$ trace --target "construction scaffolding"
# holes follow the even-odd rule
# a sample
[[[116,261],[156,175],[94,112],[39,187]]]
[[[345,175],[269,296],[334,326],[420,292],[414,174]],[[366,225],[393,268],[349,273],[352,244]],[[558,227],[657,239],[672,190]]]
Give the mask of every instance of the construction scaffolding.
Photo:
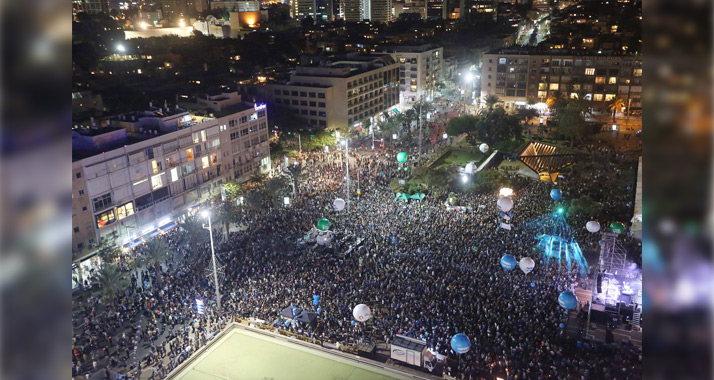
[[[617,243],[617,234],[611,233],[602,233],[602,240],[599,264],[600,264],[600,273],[615,273],[619,271],[623,271],[627,269],[627,257],[625,249]]]

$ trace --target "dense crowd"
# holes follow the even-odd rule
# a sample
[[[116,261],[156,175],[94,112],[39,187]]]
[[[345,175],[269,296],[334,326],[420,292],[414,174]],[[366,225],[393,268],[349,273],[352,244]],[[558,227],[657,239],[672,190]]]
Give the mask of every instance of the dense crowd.
[[[533,181],[516,190],[512,231],[499,228],[497,194],[459,194],[462,210],[445,210],[445,196],[406,203],[395,201],[389,186],[390,179],[407,177],[394,158],[395,150],[384,150],[355,152],[351,159],[352,194],[347,209],[337,212],[331,206],[335,198],[345,198],[345,151],[303,154],[306,174],[291,205],[260,209],[242,208],[238,231],[227,233],[215,225],[216,251],[224,273],[221,279],[222,311],[216,311],[214,285],[206,273],[210,263],[210,246],[203,244],[197,252],[191,252],[187,235],[178,228],[161,236],[175,252],[164,264],[161,282],[151,267],[132,273],[129,286],[107,305],[96,295],[75,303],[73,362],[76,375],[101,368],[161,378],[221,329],[234,317],[261,319],[310,338],[343,344],[383,341],[389,343],[398,333],[424,340],[430,349],[452,358],[446,364],[445,372],[464,379],[488,378],[507,371],[509,379],[640,379],[641,351],[627,344],[593,347],[584,351],[567,338],[559,323],[567,323],[567,316],[557,302],[558,294],[583,280],[552,263],[547,266],[534,250],[534,232],[526,230],[526,223],[551,211],[555,203],[549,198],[549,185]],[[564,179],[560,185],[566,196],[607,192],[606,210],[624,209],[629,198],[599,181],[578,182]],[[298,240],[309,232],[319,218],[329,218],[336,236],[330,246],[297,245]],[[314,325],[280,324],[280,311],[290,305],[308,310],[321,309]],[[535,259],[537,268],[531,273],[503,270],[498,263],[504,253]],[[458,358],[450,348],[450,338],[461,331],[472,340],[472,350]],[[352,324],[352,308],[360,302],[369,305],[374,316],[366,323]],[[594,249],[598,237],[588,235],[579,219],[575,237]],[[422,155],[411,154],[409,165],[415,166],[428,160],[436,148],[429,146]],[[196,315],[195,298],[208,300],[206,315]],[[354,194],[358,175],[361,195]],[[314,294],[320,297],[318,307],[312,304]],[[595,176],[610,176],[604,169]],[[137,247],[134,254],[141,255],[143,247]]]

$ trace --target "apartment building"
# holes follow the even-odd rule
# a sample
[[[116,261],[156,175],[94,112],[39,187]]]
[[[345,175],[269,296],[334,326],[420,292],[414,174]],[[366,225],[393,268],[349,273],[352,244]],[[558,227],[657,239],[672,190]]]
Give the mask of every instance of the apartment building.
[[[386,46],[378,48],[379,52],[390,54],[399,65],[400,69],[399,86],[405,106],[408,105],[422,98],[433,96],[436,83],[443,80],[443,48],[427,44],[415,46]]]
[[[238,103],[217,113],[190,112],[177,108],[163,107],[121,116],[111,121],[109,126],[89,128],[76,127],[73,131],[73,200],[73,257],[90,252],[103,236],[109,236],[119,244],[131,244],[143,236],[151,236],[161,228],[165,229],[192,208],[220,193],[220,184],[230,180],[243,181],[256,171],[267,172],[270,167],[266,105]]]
[[[295,73],[291,75],[289,82],[280,84],[268,84],[259,91],[277,107],[287,108],[296,118],[304,119],[312,126],[331,129],[352,127],[359,128],[369,128],[371,120],[399,104],[399,94],[397,85],[399,76],[399,65],[388,55],[348,54],[341,58],[321,62],[315,65],[298,66]]]
[[[571,98],[579,90],[585,90],[595,109],[605,110],[608,102],[619,96],[631,110],[641,109],[642,77],[642,61],[640,55],[616,55],[584,54],[580,55],[518,51],[509,49],[489,52],[483,56],[481,79],[481,100],[490,95],[497,95],[508,111],[527,104],[529,100],[543,103],[556,91],[566,92]]]

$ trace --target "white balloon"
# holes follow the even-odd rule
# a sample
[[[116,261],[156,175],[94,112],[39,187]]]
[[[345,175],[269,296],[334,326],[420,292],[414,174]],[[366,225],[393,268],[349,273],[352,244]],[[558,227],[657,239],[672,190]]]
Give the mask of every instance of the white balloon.
[[[525,257],[520,260],[519,265],[520,269],[526,274],[530,273],[534,269],[535,263],[530,257]]]
[[[363,304],[359,304],[354,307],[353,312],[353,316],[356,321],[360,322],[364,322],[368,320],[371,316],[371,311],[369,307],[367,305]]]
[[[316,237],[316,241],[318,245],[325,245],[328,241],[328,240],[327,236],[323,235],[319,235]]]
[[[469,162],[465,167],[464,172],[468,174],[473,174],[475,170],[475,166],[473,162]]]
[[[489,147],[486,143],[482,143],[479,147],[479,149],[482,153],[486,153],[489,149]]]
[[[338,211],[342,211],[345,207],[345,203],[346,204],[345,200],[340,198],[336,198],[333,203],[333,207]]]
[[[599,222],[595,221],[590,221],[586,223],[586,228],[589,232],[594,233],[598,232],[600,230],[600,226]]]
[[[506,197],[502,197],[498,200],[497,204],[500,210],[504,212],[507,212],[511,210],[513,206],[513,202],[510,198]]]

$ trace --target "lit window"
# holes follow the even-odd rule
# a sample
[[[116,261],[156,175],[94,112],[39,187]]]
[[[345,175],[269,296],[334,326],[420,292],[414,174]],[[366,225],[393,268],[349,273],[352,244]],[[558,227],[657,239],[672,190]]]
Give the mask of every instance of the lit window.
[[[193,160],[194,159],[193,150],[194,149],[190,148],[186,150],[187,155],[187,159],[189,160]]]
[[[152,160],[151,164],[152,168],[152,170],[153,174],[157,174],[159,171],[159,169],[158,164],[156,160]]]
[[[598,84],[605,84],[606,80],[606,78],[604,77],[596,77],[595,79],[595,83]]]
[[[616,84],[617,82],[617,78],[615,77],[609,77],[608,82],[608,84]]]
[[[547,83],[539,83],[538,88],[540,90],[546,90],[547,88]]]
[[[171,182],[174,182],[178,180],[178,169],[177,167],[173,167],[170,172],[171,178]]]
[[[134,214],[133,202],[128,203],[121,206],[117,207],[116,211],[116,215],[118,220],[121,220],[129,216]]]
[[[573,99],[577,99],[578,97],[577,93],[573,92],[571,93],[570,94],[570,98]]]
[[[250,119],[248,120],[254,121],[252,120],[257,120],[258,117],[256,113],[254,113],[250,115]]]
[[[547,91],[538,91],[538,97],[541,99],[545,98],[546,96],[547,98]]]
[[[115,222],[115,217],[114,210],[109,210],[96,216],[96,220],[97,226],[99,228],[105,227],[104,226],[112,223]]]
[[[162,174],[160,174],[151,177],[152,189],[156,189],[162,186],[163,186],[162,178]]]
[[[201,160],[202,164],[202,168],[204,168],[204,169],[209,167],[209,157],[207,156],[203,156]]]
[[[594,75],[595,73],[595,68],[586,68],[585,71],[585,75]]]
[[[194,145],[200,142],[200,134],[198,132],[194,132],[192,135]]]
[[[210,155],[210,162],[213,164],[217,164],[217,154],[215,153]]]
[[[593,100],[594,101],[602,101],[603,99],[603,94],[595,94],[594,93],[592,101]]]
[[[201,141],[204,142],[206,141],[206,132],[207,131],[203,130],[201,132],[200,130]]]
[[[616,94],[606,94],[605,97],[605,101],[609,101],[615,98],[616,96]]]
[[[549,87],[549,90],[558,90],[559,88],[559,84],[557,83],[551,83]]]
[[[640,68],[636,68],[633,73],[635,77],[641,77],[642,75],[642,69]]]

